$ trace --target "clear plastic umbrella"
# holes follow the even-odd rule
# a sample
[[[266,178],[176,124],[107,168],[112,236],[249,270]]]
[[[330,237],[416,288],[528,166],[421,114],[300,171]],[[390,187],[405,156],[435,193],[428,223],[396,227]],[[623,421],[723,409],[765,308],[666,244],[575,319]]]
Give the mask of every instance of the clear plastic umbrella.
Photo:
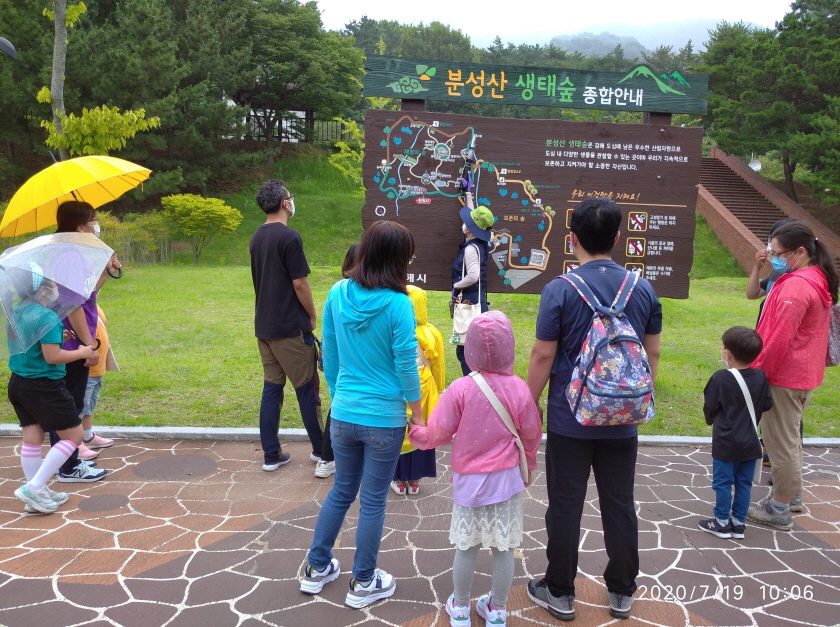
[[[114,251],[91,233],[55,233],[40,237],[5,251],[0,256],[0,303],[8,321],[7,330],[9,355],[25,352],[41,339],[56,323],[56,315],[59,321],[88,300]]]

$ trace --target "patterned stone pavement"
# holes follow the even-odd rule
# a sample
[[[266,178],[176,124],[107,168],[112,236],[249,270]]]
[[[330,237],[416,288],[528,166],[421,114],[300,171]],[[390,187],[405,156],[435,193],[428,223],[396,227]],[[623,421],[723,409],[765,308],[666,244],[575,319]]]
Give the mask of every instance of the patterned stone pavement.
[[[275,473],[263,473],[258,442],[121,441],[100,455],[100,466],[109,469],[108,479],[94,484],[56,484],[72,494],[68,503],[53,515],[26,515],[12,493],[21,480],[17,438],[0,438],[0,625],[12,627],[92,626],[153,627],[362,626],[445,627],[449,620],[441,608],[451,591],[452,548],[448,544],[451,489],[446,471],[449,449],[438,450],[439,478],[424,481],[419,497],[390,496],[379,565],[399,578],[395,597],[359,611],[342,606],[349,573],[328,585],[320,597],[300,594],[298,583],[318,509],[333,480],[316,479],[304,443],[288,444],[294,461]],[[749,525],[745,541],[722,540],[698,530],[697,519],[711,515],[710,454],[708,449],[646,447],[639,452],[636,495],[640,517],[641,569],[639,596],[629,621],[610,618],[601,574],[606,560],[594,485],[590,487],[583,523],[575,625],[741,626],[839,625],[840,613],[840,449],[806,450],[806,514],[796,515],[792,533]],[[546,504],[544,477],[540,472],[525,501],[526,540],[516,554],[516,579],[509,604],[509,627],[560,625],[525,595],[526,581],[545,572],[543,516]],[[351,566],[357,509],[350,511],[335,552],[345,569]],[[491,556],[485,550],[479,558],[473,592],[476,597],[490,588]],[[755,488],[754,498],[765,496],[768,487]],[[474,614],[475,626],[484,622]]]

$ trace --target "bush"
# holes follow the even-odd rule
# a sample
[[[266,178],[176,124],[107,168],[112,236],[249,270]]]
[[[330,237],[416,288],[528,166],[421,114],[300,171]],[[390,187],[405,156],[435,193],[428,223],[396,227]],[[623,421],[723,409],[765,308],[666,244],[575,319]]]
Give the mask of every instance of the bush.
[[[221,199],[213,198],[206,198],[192,194],[179,194],[162,198],[161,202],[168,214],[178,226],[180,231],[189,243],[193,251],[195,263],[198,264],[201,253],[218,233],[233,233],[242,221],[243,217],[238,210],[225,204]]]

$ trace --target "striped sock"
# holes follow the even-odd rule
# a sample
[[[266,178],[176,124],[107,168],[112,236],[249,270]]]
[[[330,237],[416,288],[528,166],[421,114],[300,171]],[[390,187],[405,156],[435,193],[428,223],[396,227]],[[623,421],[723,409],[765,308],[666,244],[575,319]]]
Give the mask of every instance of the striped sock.
[[[62,439],[53,446],[48,452],[34,478],[29,481],[29,485],[36,491],[41,490],[55,473],[70,457],[77,448],[76,444],[69,440]]]
[[[41,445],[28,444],[24,442],[21,447],[20,455],[22,468],[27,481],[32,481],[41,465]]]

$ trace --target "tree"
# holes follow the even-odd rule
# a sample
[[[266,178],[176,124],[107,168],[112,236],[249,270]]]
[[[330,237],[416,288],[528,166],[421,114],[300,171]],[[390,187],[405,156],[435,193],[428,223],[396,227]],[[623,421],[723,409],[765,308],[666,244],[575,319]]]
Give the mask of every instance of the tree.
[[[223,181],[238,169],[239,155],[222,147],[222,137],[239,137],[246,110],[233,102],[234,95],[250,78],[248,66],[251,46],[246,33],[249,0],[121,0],[116,3],[100,2],[90,8],[89,15],[74,42],[80,52],[71,56],[68,71],[76,88],[70,98],[81,106],[92,106],[102,102],[125,109],[144,109],[148,115],[160,117],[159,127],[136,138],[120,156],[141,161],[156,171],[145,187],[146,193],[172,193],[188,188],[207,194],[211,184]]]
[[[180,194],[163,197],[160,202],[187,239],[193,252],[195,263],[198,264],[201,253],[212,240],[220,233],[229,233],[234,232],[242,221],[242,214],[236,209],[225,204],[221,199],[213,198],[206,198],[192,194]]]
[[[50,0],[53,11],[45,9],[44,14],[54,21],[54,37],[53,58],[51,79],[50,98],[40,101],[52,103],[54,133],[63,134],[62,125],[62,117],[65,113],[64,98],[64,87],[68,40],[67,29],[75,24],[86,10],[86,5],[82,2],[68,7],[66,0]],[[61,160],[69,159],[69,153],[65,147],[59,147]]]
[[[439,22],[435,21],[426,26],[424,24],[404,26],[401,40],[395,54],[399,56],[422,59],[430,59],[446,61],[465,62],[469,63],[475,61],[475,55],[469,37],[461,32]]]
[[[723,150],[744,155],[779,150],[782,157],[787,195],[797,201],[792,176],[799,164],[818,170],[826,165],[825,143],[806,139],[821,132],[817,125],[828,109],[831,97],[840,96],[840,74],[836,71],[840,61],[840,18],[835,0],[802,0],[792,3],[792,9],[774,30],[754,30],[743,24],[722,23],[710,34],[704,66],[698,69],[709,74],[711,135]]]
[[[355,46],[364,51],[366,55],[379,54],[390,54],[397,49],[402,38],[403,26],[398,21],[384,20],[375,20],[363,15],[360,21],[354,20],[346,25],[340,35],[354,38]]]
[[[254,0],[249,30],[253,40],[252,64],[254,79],[239,95],[239,100],[262,113],[267,146],[271,149],[274,133],[281,121],[290,111],[315,109],[325,116],[336,116],[343,107],[357,103],[361,97],[359,77],[362,73],[363,57],[360,50],[354,47],[351,39],[323,29],[318,8],[315,2],[300,3],[295,0]]]

